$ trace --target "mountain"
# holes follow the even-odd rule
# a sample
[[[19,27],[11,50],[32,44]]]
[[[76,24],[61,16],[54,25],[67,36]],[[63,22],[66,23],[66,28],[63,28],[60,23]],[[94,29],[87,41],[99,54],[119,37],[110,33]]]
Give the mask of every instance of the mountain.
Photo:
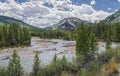
[[[21,25],[22,26],[24,26],[30,28],[30,30],[39,30],[39,28],[32,26],[20,20],[13,18],[5,16],[0,16],[0,24],[6,24],[17,23]]]
[[[118,10],[118,11],[109,16],[104,20],[102,20],[108,23],[111,23],[120,22],[120,10]]]
[[[56,24],[50,27],[47,27],[47,29],[56,29],[69,30],[74,30],[78,24],[80,24],[82,22],[86,24],[89,24],[89,22],[85,21],[75,17],[71,17],[69,18],[64,18],[64,19],[60,21]]]

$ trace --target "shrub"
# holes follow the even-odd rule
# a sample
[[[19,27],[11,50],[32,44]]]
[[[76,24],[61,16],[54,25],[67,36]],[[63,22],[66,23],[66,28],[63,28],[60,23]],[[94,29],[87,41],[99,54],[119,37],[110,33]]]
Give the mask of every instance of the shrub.
[[[98,55],[98,61],[100,64],[104,64],[109,62],[114,55],[115,57],[117,53],[116,52],[114,49],[109,49],[111,50],[107,50]]]
[[[0,67],[0,76],[7,76],[7,70],[4,68]]]
[[[105,72],[107,74],[114,73],[118,73],[119,72],[118,67],[118,62],[117,64],[114,56],[109,62],[110,63],[105,64],[103,67],[103,72]]]

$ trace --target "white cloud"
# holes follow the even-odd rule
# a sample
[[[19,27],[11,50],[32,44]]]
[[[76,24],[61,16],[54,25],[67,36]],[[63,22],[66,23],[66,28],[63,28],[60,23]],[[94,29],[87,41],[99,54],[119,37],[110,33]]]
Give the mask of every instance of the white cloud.
[[[109,10],[111,10],[111,8],[106,8]]]
[[[114,12],[118,11],[119,10],[114,10]]]
[[[117,1],[120,2],[120,0]]]
[[[96,1],[95,0],[91,0],[91,3],[89,4],[94,5],[96,4]]]
[[[93,9],[91,5],[83,4],[79,6],[73,5],[72,4],[71,0],[31,0],[28,2],[23,3],[19,4],[17,3],[13,0],[7,0],[7,2],[3,3],[0,2],[0,15],[3,15],[16,18],[16,19],[20,19],[32,25],[39,27],[44,27],[52,25],[56,23],[60,20],[64,18],[71,17],[77,17],[84,20],[90,21],[92,22],[101,20],[105,18],[109,15],[112,14],[101,10],[99,11],[95,11],[97,10]],[[43,5],[45,2],[46,4],[46,2],[51,4],[52,5],[54,6],[51,8],[48,7]]]

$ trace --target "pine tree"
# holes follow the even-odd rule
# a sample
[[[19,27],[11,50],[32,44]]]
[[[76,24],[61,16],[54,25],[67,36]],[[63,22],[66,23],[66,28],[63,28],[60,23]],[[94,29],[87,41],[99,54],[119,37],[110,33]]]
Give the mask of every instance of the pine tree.
[[[90,34],[90,49],[89,53],[92,60],[93,58],[93,61],[95,57],[94,57],[96,54],[98,49],[98,45],[97,40],[94,33],[92,31]]]
[[[68,62],[67,61],[65,56],[63,56],[62,61],[64,63]]]
[[[111,41],[109,37],[107,37],[106,44],[106,49],[111,49]]]
[[[3,31],[2,26],[0,29],[0,47],[3,47],[5,44]]]
[[[16,41],[15,34],[16,31],[14,31],[14,27],[15,29],[14,24],[11,24],[9,27],[9,41],[10,45],[14,45],[12,46],[16,45]]]
[[[80,61],[81,59],[81,63],[77,64],[80,66],[81,65],[86,67],[86,66],[90,61],[94,60],[96,51],[97,51],[97,41],[95,37],[95,33],[94,35],[90,26],[89,28],[86,24],[85,26],[83,23],[79,26],[81,27],[78,27],[77,35],[76,44],[76,51],[77,59],[78,61],[76,62],[80,62],[79,59]],[[80,57],[82,58],[79,58]]]
[[[3,29],[2,32],[3,30],[4,41],[4,45],[7,46],[8,45],[7,40],[8,42],[8,33],[9,35],[8,30],[8,28],[5,24],[2,29]]]
[[[65,56],[64,55],[61,61],[61,65],[62,63],[63,70],[68,70],[66,69],[67,65],[66,67],[67,63],[67,60]]]
[[[23,27],[24,37],[24,44],[26,45],[30,45],[31,38],[29,30],[27,27]]]
[[[84,55],[88,52],[86,51],[89,51],[90,47],[90,42],[89,35],[87,31],[87,27],[83,24],[85,23],[80,23],[82,24],[78,27],[77,32],[76,45],[76,54],[79,55]]]
[[[8,71],[8,76],[23,76],[23,72],[22,67],[20,63],[20,58],[17,52],[15,50],[12,55],[12,60],[11,58],[7,69]]]
[[[33,71],[33,76],[39,76],[40,70],[41,70],[39,56],[38,58],[38,54],[37,52],[34,58]]]
[[[25,36],[23,30],[23,28],[21,28],[20,31],[20,45],[24,45],[24,40]]]
[[[115,35],[116,33],[115,37],[116,41],[120,41],[120,22],[118,22],[114,24],[115,26]]]
[[[108,25],[107,24],[107,29],[105,33],[106,35],[106,49],[110,49],[111,47],[111,28],[110,27],[112,26]]]
[[[31,37],[31,35],[28,28],[24,27],[20,27],[19,24],[13,23],[14,24],[10,24],[9,26],[4,25],[0,25],[0,47],[9,46],[26,45],[30,45]]]
[[[57,54],[55,54],[53,59],[53,63],[56,63],[57,61]]]

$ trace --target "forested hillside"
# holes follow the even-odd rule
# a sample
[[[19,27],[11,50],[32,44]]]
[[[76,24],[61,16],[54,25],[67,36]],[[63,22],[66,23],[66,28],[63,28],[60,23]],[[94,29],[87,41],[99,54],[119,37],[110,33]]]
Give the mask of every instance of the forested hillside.
[[[11,26],[4,25],[0,25],[0,47],[13,46],[26,45],[30,45],[31,37],[31,35],[29,29],[26,27],[22,27],[18,24],[14,23],[12,24],[9,25]]]
[[[27,27],[32,31],[36,31],[40,29],[37,27],[35,27],[22,21],[21,20],[9,17],[0,15],[0,24],[4,25],[8,25],[13,23],[17,23],[18,24],[22,27]]]
[[[120,21],[120,10],[117,11],[111,15],[109,16],[104,20],[102,21],[109,23],[115,23]]]

